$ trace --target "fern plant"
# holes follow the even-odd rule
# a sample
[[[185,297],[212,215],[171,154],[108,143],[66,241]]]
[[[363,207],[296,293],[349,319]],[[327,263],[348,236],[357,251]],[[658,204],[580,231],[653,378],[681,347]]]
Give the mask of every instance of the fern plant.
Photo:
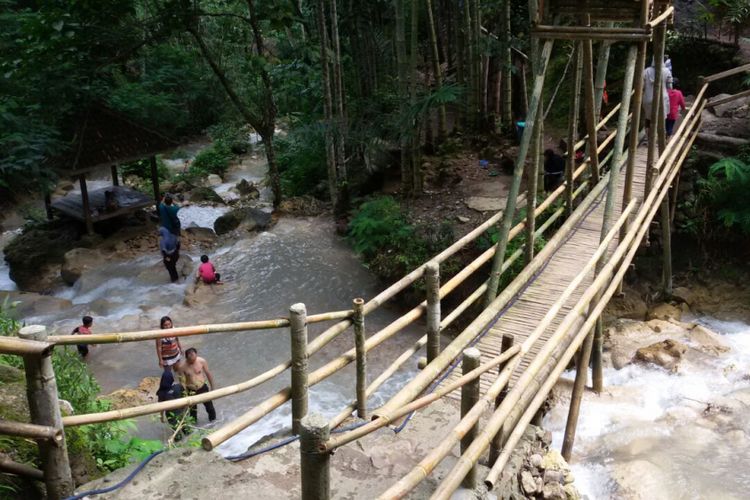
[[[745,235],[750,235],[750,203],[746,200],[750,189],[750,152],[746,152],[737,157],[728,157],[717,162],[710,167],[707,178],[700,182],[703,200],[712,213],[714,218],[727,230],[736,230]]]

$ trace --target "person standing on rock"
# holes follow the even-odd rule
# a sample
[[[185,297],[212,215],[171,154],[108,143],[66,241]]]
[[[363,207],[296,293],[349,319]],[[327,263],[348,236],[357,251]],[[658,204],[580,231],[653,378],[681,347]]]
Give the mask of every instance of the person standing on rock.
[[[164,369],[171,370],[171,367],[179,363],[182,358],[182,350],[179,338],[175,337],[167,337],[156,339],[156,351],[159,362],[159,366]],[[160,319],[160,325],[161,329],[170,329],[174,327],[170,317],[165,316]]]
[[[173,199],[170,194],[165,194],[158,206],[158,212],[161,226],[166,228],[171,233],[177,237],[180,236],[181,223],[177,214],[180,208],[178,205],[174,204]]]
[[[185,350],[186,362],[181,364],[178,368],[179,373],[185,377],[185,384],[189,394],[202,394],[210,391],[216,389],[215,382],[205,359],[197,356],[197,349],[192,347]],[[204,403],[210,422],[216,420],[216,412],[212,401],[208,401]],[[190,415],[197,423],[197,406],[190,406]]]
[[[164,264],[170,276],[171,282],[176,282],[179,278],[179,274],[176,267],[179,256],[180,243],[177,237],[169,231],[166,227],[163,226],[159,228],[160,240],[160,248],[162,255]]]

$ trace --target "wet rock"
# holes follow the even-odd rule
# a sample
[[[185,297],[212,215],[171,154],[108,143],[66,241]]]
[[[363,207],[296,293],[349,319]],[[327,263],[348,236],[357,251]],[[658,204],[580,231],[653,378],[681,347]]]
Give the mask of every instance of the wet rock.
[[[525,470],[521,472],[521,485],[523,492],[530,496],[532,496],[536,493],[537,489],[537,484],[535,479],[529,471]]]
[[[504,208],[505,203],[502,199],[489,197],[474,196],[468,198],[465,202],[468,208],[481,212],[494,211],[498,211]]]
[[[161,259],[160,259],[137,275],[136,279],[139,284],[152,285],[160,285],[169,283],[169,275]],[[192,258],[182,253],[177,263],[177,269],[178,273],[182,279],[192,277],[194,270],[194,263]]]
[[[566,500],[566,494],[562,486],[559,482],[553,482],[544,485],[542,495],[545,500]]]
[[[648,310],[648,306],[642,297],[637,293],[628,292],[619,297],[613,297],[605,311],[605,321],[612,319],[619,319],[623,318],[628,319],[645,320]]]
[[[686,287],[675,287],[673,290],[672,297],[676,300],[685,303],[689,306],[693,305],[695,302],[696,296],[693,291]]]
[[[84,272],[93,269],[102,265],[106,262],[106,258],[98,251],[87,248],[75,248],[65,253],[64,261],[61,267],[60,275],[65,283],[72,286],[80,277]]]
[[[255,185],[254,183],[250,183],[245,179],[241,179],[234,187],[241,196],[250,199],[258,199],[260,195],[260,191]]]
[[[730,350],[729,346],[725,344],[720,335],[701,325],[695,325],[690,331],[689,336],[690,340],[696,344],[698,349],[705,353],[715,356],[717,356]]]
[[[209,174],[206,179],[206,182],[208,186],[215,187],[221,185],[223,182],[222,178],[219,175],[215,174]]]
[[[457,217],[456,217],[459,222],[464,223],[468,223],[470,220],[470,218],[463,216],[458,215]]]
[[[635,360],[645,363],[656,365],[671,371],[676,371],[684,355],[687,350],[687,346],[671,339],[669,339],[641,348],[636,351]]]
[[[534,454],[530,456],[529,461],[530,465],[537,468],[541,466],[542,462],[542,456],[539,454]]]
[[[680,320],[682,315],[682,312],[680,308],[670,304],[664,303],[657,305],[649,310],[647,317],[647,319],[659,319],[667,321],[671,319]]]
[[[544,471],[543,479],[545,484],[549,483],[554,482],[562,484],[564,480],[564,473],[560,470],[556,470],[550,469]]]
[[[581,496],[573,484],[565,484],[563,488],[565,495],[566,500],[580,500]]]
[[[72,307],[71,301],[50,296],[27,292],[12,291],[12,292],[2,292],[3,300],[7,295],[9,303],[17,303],[10,309],[9,314],[14,318],[18,320],[24,320],[25,318],[58,312],[66,310]]]
[[[548,451],[544,456],[542,462],[541,467],[546,470],[556,470],[561,471],[568,470],[569,468],[566,461],[562,456],[559,451],[553,449]]]
[[[199,242],[208,243],[213,243],[216,241],[217,237],[216,233],[211,229],[202,227],[193,226],[191,227],[187,227],[185,231],[190,237],[192,239]]]
[[[272,218],[271,214],[255,208],[238,208],[220,216],[214,223],[214,230],[217,235],[222,235],[241,227],[248,231],[267,229],[270,225]]]
[[[224,200],[212,189],[209,187],[196,187],[190,191],[189,195],[190,197],[190,201],[194,203],[203,202],[215,203],[220,204],[224,204]]]
[[[156,392],[158,388],[160,379],[159,377],[145,377],[139,384],[138,388],[132,389],[127,388],[117,390],[109,394],[100,396],[99,399],[110,401],[113,409],[119,409],[151,403],[157,401]]]
[[[743,97],[733,101],[713,107],[714,114],[719,117],[739,116],[735,111],[740,110],[750,102],[750,97]],[[721,99],[726,97],[730,97],[730,94],[722,94],[724,93],[716,95],[713,99]]]

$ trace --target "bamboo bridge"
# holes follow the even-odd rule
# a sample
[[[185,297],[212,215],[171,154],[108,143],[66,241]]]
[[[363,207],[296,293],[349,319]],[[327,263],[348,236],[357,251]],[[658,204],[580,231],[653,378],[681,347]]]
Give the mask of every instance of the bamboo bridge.
[[[330,471],[333,451],[442,398],[462,397],[461,421],[402,479],[378,492],[379,498],[400,498],[408,495],[460,444],[460,456],[431,497],[445,500],[459,487],[474,488],[478,483],[476,464],[487,456],[491,469],[483,481],[492,488],[523,433],[566,368],[575,356],[578,365],[562,454],[569,459],[590,359],[594,391],[602,390],[601,313],[618,288],[658,214],[663,252],[663,289],[671,293],[671,260],[670,225],[675,209],[680,169],[700,128],[701,110],[714,104],[707,97],[712,81],[750,71],[750,64],[705,78],[672,138],[665,137],[661,92],[655,92],[650,116],[641,116],[644,71],[649,41],[655,55],[655,89],[661,88],[666,27],[674,12],[669,2],[623,0],[589,1],[552,0],[534,13],[535,58],[533,92],[506,208],[370,300],[356,299],[339,311],[308,315],[304,304],[292,304],[287,318],[147,331],[89,335],[88,344],[146,341],[168,336],[213,335],[283,328],[290,331],[290,356],[271,369],[238,384],[171,401],[85,415],[61,416],[50,355],[53,347],[77,344],[78,336],[48,336],[44,325],[23,327],[16,338],[0,338],[0,352],[24,356],[32,424],[0,421],[0,433],[37,439],[43,464],[42,470],[4,460],[0,470],[45,481],[49,498],[65,498],[73,492],[63,428],[160,413],[247,391],[291,370],[291,384],[203,438],[203,447],[210,451],[288,401],[292,402],[291,432],[299,434],[302,498],[323,500],[331,496]],[[565,182],[537,204],[543,88],[547,66],[555,39],[574,40],[575,67],[569,121]],[[598,122],[603,77],[594,76],[593,39],[628,45],[621,102]],[[357,365],[352,402],[330,421],[308,413],[309,388],[350,364]],[[376,377],[367,372],[367,354],[423,317],[426,334]],[[371,332],[365,327],[368,315],[423,278],[426,291],[425,301],[379,331]],[[420,372],[380,408],[369,408],[367,398],[424,347],[427,362]],[[439,265],[493,227],[499,228],[499,242],[442,284]],[[308,359],[346,331],[353,335],[353,347],[314,371],[308,368]],[[492,266],[487,280],[445,315],[440,302],[471,276]],[[462,317],[468,325],[447,346],[440,345],[440,332]],[[506,287],[499,291],[500,277],[520,258],[526,266]],[[314,339],[307,339],[309,323],[336,322]],[[524,234],[526,245],[512,253],[507,252],[508,242]],[[330,434],[355,413],[360,422],[334,435]],[[586,148],[585,162],[577,165],[571,152]],[[645,142],[639,124],[644,118],[657,125],[646,130]],[[579,110],[582,106],[585,135],[579,140]],[[598,68],[607,63],[608,48],[599,52]],[[526,212],[518,222],[517,203],[526,200]],[[548,240],[538,253],[533,252],[536,237]],[[527,175],[526,194],[519,193],[524,169]],[[603,140],[598,140],[607,123],[615,125]],[[559,19],[572,19],[580,22],[561,26]],[[463,361],[463,375],[453,370]]]

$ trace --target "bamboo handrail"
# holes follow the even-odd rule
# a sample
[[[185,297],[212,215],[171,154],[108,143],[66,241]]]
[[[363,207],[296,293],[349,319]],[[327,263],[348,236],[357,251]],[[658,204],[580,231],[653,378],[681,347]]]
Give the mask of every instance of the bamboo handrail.
[[[63,438],[63,431],[50,426],[4,420],[0,420],[0,435],[14,436],[35,439],[51,441],[57,443],[61,442]]]
[[[520,350],[517,346],[493,358],[447,385],[408,404],[389,415],[380,416],[365,425],[331,438],[318,450],[322,452],[328,452],[371,433],[412,412],[422,408],[446,396],[455,390],[476,379],[491,369],[517,355]]]
[[[0,353],[18,355],[36,355],[45,353],[51,348],[51,343],[38,341],[22,339],[15,337],[0,336]]]
[[[670,6],[661,14],[657,17],[647,23],[647,26],[653,28],[665,21],[674,14],[674,6]]]
[[[177,337],[218,333],[263,330],[289,327],[289,318],[279,318],[277,319],[263,320],[244,322],[177,327],[169,329],[161,329],[131,332],[93,334],[83,337],[79,335],[64,335],[48,337],[50,342],[56,345],[66,345],[81,344],[84,338],[86,344],[101,344],[131,342],[156,339],[168,337]],[[352,310],[344,310],[317,314],[308,316],[308,323],[314,323],[334,320],[351,317]]]
[[[711,100],[708,101],[707,106],[710,108],[723,104],[730,102],[743,97],[750,96],[750,89],[743,91],[724,98]]]
[[[702,80],[704,84],[708,83],[741,73],[745,72],[750,71],[750,63],[711,75],[703,78]]]
[[[638,213],[632,226],[596,279],[586,290],[573,309],[567,314],[550,339],[546,342],[501,404],[486,423],[482,432],[462,456],[434,494],[432,498],[446,498],[457,486],[463,477],[486,448],[494,436],[503,424],[527,388],[547,362],[553,351],[578,319],[585,311],[591,301],[612,274],[616,262],[623,258],[626,250],[630,249],[633,256],[639,245],[630,245],[634,241],[640,241],[659,205],[660,198],[666,195],[671,180],[679,169],[679,162],[670,169],[665,169],[660,173],[654,186]],[[665,151],[664,157],[673,157],[678,152],[685,154],[689,147],[683,152],[675,148]],[[611,281],[610,290],[617,289],[617,283]],[[685,137],[682,137],[678,144],[684,144]],[[623,266],[622,273],[628,266]],[[695,120],[691,126],[699,121]],[[636,240],[637,235],[641,236]]]

